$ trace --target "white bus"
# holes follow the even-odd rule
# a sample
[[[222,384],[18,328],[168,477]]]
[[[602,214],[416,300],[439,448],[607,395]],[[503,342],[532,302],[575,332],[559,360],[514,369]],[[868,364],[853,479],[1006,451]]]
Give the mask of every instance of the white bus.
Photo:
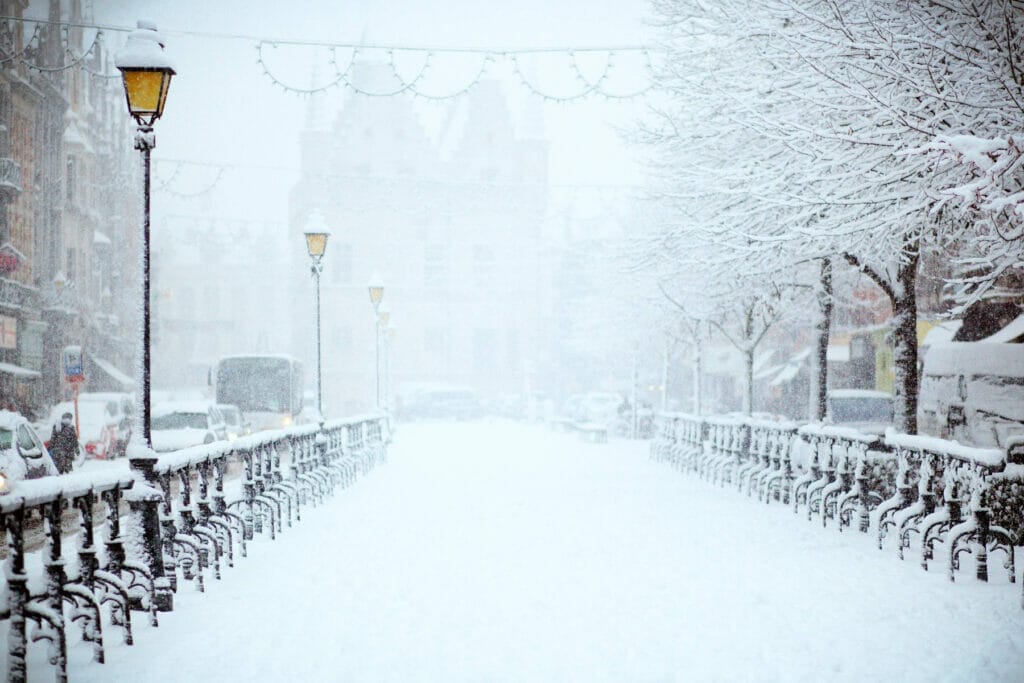
[[[254,430],[277,429],[290,426],[298,421],[303,407],[303,365],[293,357],[282,354],[248,354],[222,357],[214,368],[216,403],[235,405],[247,416]]]

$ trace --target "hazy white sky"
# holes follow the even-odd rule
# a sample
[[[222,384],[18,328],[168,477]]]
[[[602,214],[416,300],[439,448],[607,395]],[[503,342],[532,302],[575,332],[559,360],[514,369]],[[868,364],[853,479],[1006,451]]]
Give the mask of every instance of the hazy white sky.
[[[514,3],[446,0],[432,2],[295,0],[277,1],[132,0],[123,2],[96,0],[93,13],[100,24],[133,25],[137,18],[152,18],[164,34],[177,67],[164,118],[157,125],[157,186],[173,167],[160,159],[183,159],[220,163],[297,167],[298,133],[304,118],[306,99],[275,87],[257,65],[256,42],[250,39],[214,38],[184,34],[192,32],[255,36],[263,38],[452,47],[572,47],[653,44],[655,32],[646,22],[649,10],[646,0],[522,0]],[[612,127],[627,125],[643,106],[639,99],[625,102],[588,99],[566,103],[548,103],[543,107],[551,149],[551,182],[562,184],[591,183],[638,183],[642,178],[633,152]],[[248,168],[225,173],[214,192],[200,199],[202,210],[221,216],[283,218],[292,175],[269,169]],[[314,68],[328,76],[331,68],[323,51],[283,47],[271,55],[282,78],[300,87],[308,87]],[[566,59],[558,55],[525,63],[555,88],[571,76]],[[186,193],[205,188],[217,175],[216,169],[190,168],[175,176],[171,189]],[[615,89],[627,92],[645,84],[638,60],[622,59],[617,62]],[[459,65],[437,62],[431,73],[435,86],[460,79]],[[510,80],[507,87],[512,102],[531,95]],[[247,189],[259,188],[244,200],[228,199]],[[489,73],[498,77],[510,71],[498,63]],[[327,95],[328,101],[339,101],[341,89]]]

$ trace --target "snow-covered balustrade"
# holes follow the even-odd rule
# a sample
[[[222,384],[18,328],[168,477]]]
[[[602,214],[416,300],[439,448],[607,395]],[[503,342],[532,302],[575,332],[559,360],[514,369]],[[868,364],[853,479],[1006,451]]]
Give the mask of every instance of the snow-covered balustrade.
[[[132,644],[131,610],[144,610],[155,627],[158,609],[174,604],[161,599],[161,591],[175,592],[189,580],[202,593],[207,578],[222,579],[222,568],[234,566],[235,552],[246,557],[246,543],[261,535],[271,539],[300,519],[303,506],[319,504],[340,486],[347,486],[385,459],[391,431],[386,417],[377,414],[313,425],[265,432],[159,455],[145,482],[129,474],[75,474],[18,483],[14,491],[0,497],[0,509],[9,547],[2,617],[9,620],[8,681],[26,681],[27,626],[37,625],[32,639],[47,641],[49,661],[55,665],[57,680],[66,680],[66,628],[75,622],[81,628],[83,640],[93,643],[95,661],[104,661],[104,635],[100,616],[109,614],[110,623],[121,629],[125,644]],[[30,576],[25,536],[42,528],[45,535],[41,577]],[[76,558],[63,555],[62,538],[69,511],[79,515]],[[145,563],[145,547],[161,548],[162,574]],[[159,523],[148,528],[138,510],[147,505],[159,507]],[[103,549],[95,547],[95,520],[104,520]],[[128,503],[133,512],[122,525],[123,503]],[[96,514],[99,504],[106,506],[101,517]]]
[[[84,641],[92,643],[94,660],[103,662],[105,639],[102,618],[106,613],[126,644],[132,644],[131,609],[141,604],[152,604],[154,589],[152,576],[143,564],[132,560],[125,547],[133,540],[122,534],[122,504],[136,482],[129,473],[93,472],[16,482],[11,491],[0,497],[0,514],[6,539],[7,556],[4,575],[4,598],[0,603],[0,618],[7,620],[7,681],[18,682],[27,680],[26,660],[29,628],[33,627],[32,641],[44,641],[58,680],[66,680],[68,627],[74,624],[81,628]],[[72,535],[78,538],[73,552],[65,550],[64,538]],[[97,525],[102,526],[103,549],[96,547]],[[40,554],[29,552],[42,541]],[[151,623],[156,623],[155,609],[149,613]]]
[[[738,472],[748,456],[749,426],[741,419],[725,416],[721,417],[706,418],[709,426],[709,436],[703,465],[700,469],[702,476],[712,482],[723,486],[736,481]]]
[[[658,416],[658,427],[651,448],[652,457],[722,485],[728,483],[768,503],[778,501],[827,526],[832,520],[839,531],[855,526],[864,534],[874,529],[877,546],[883,549],[892,538],[899,558],[916,548],[925,570],[941,546],[950,578],[954,578],[964,554],[974,555],[976,578],[988,581],[988,556],[998,553],[1011,582],[1015,579],[1014,547],[1024,544],[1024,439],[1011,443],[1007,450],[966,447],[954,441],[889,432],[884,437],[838,426],[813,423],[803,425],[731,416],[697,416],[668,412]]]
[[[934,559],[936,544],[945,546],[948,576],[953,580],[962,554],[969,553],[975,557],[975,574],[979,580],[988,581],[988,556],[1000,552],[1011,582],[1015,579],[1014,546],[1024,543],[1024,527],[1020,519],[1024,506],[1024,474],[1020,465],[1007,465],[1007,453],[998,449],[971,448],[955,442],[930,437],[899,434],[890,431],[886,434],[885,441],[898,454],[902,476],[899,510],[887,525],[898,531],[897,544],[901,559],[915,538],[920,546],[922,567],[927,569],[929,560]]]

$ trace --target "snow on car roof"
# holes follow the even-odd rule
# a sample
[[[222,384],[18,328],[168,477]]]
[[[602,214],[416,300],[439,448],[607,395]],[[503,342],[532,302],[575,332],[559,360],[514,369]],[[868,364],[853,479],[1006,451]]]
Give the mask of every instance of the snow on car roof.
[[[871,398],[880,399],[889,399],[893,398],[892,394],[888,392],[872,390],[858,389],[833,389],[828,391],[828,398],[862,398],[867,399]]]
[[[152,408],[152,416],[159,416],[168,415],[174,413],[208,413],[211,404],[198,401],[178,401],[172,402],[162,403]]]
[[[26,418],[19,413],[4,410],[0,410],[0,427],[11,430],[15,429],[20,424],[27,422]]]
[[[118,401],[130,396],[129,394],[120,392],[83,392],[78,395],[79,401]]]

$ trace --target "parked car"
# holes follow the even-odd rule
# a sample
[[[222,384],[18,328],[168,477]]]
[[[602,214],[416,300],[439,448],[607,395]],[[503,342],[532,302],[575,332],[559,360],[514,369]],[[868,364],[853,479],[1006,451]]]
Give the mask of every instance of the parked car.
[[[918,425],[920,433],[958,441],[963,444],[980,447],[1006,448],[1012,438],[1024,435],[1024,343],[985,340],[980,342],[952,342],[934,345],[924,356],[918,407]]]
[[[434,388],[421,390],[412,395],[405,407],[405,414],[409,417],[415,419],[443,418],[464,420],[481,418],[483,414],[483,409],[476,392],[471,389],[454,388]]]
[[[111,423],[114,428],[114,439],[113,454],[107,457],[125,457],[128,442],[131,438],[133,418],[135,411],[134,400],[131,394],[120,392],[87,392],[79,395],[78,399],[80,405],[85,402],[99,402],[104,404],[112,419]]]
[[[174,402],[157,405],[151,411],[151,435],[154,449],[158,452],[172,451],[221,440],[227,440],[227,431],[222,414],[214,405],[201,402]]]
[[[622,395],[611,392],[590,392],[584,394],[577,407],[574,419],[579,422],[587,422],[601,424],[611,428],[619,418],[619,410],[626,402]]]
[[[0,409],[0,495],[11,491],[15,482],[25,479],[32,479],[59,474],[45,446],[28,420],[20,414]]]
[[[242,412],[237,406],[226,404],[218,404],[214,407],[222,414],[224,420],[226,431],[226,437],[230,442],[241,436],[247,435],[252,433],[251,425]]]
[[[79,398],[77,417],[79,443],[88,458],[109,459],[117,456],[118,422],[116,417],[108,412],[105,402],[85,400]],[[75,416],[75,406],[73,401],[65,401],[52,407],[47,419],[42,425],[47,448],[55,427],[59,430],[62,414],[69,413]]]
[[[871,390],[851,389],[831,389],[827,395],[826,420],[832,424],[846,426],[866,433],[883,434],[887,428],[894,426],[894,400],[891,393]]]

